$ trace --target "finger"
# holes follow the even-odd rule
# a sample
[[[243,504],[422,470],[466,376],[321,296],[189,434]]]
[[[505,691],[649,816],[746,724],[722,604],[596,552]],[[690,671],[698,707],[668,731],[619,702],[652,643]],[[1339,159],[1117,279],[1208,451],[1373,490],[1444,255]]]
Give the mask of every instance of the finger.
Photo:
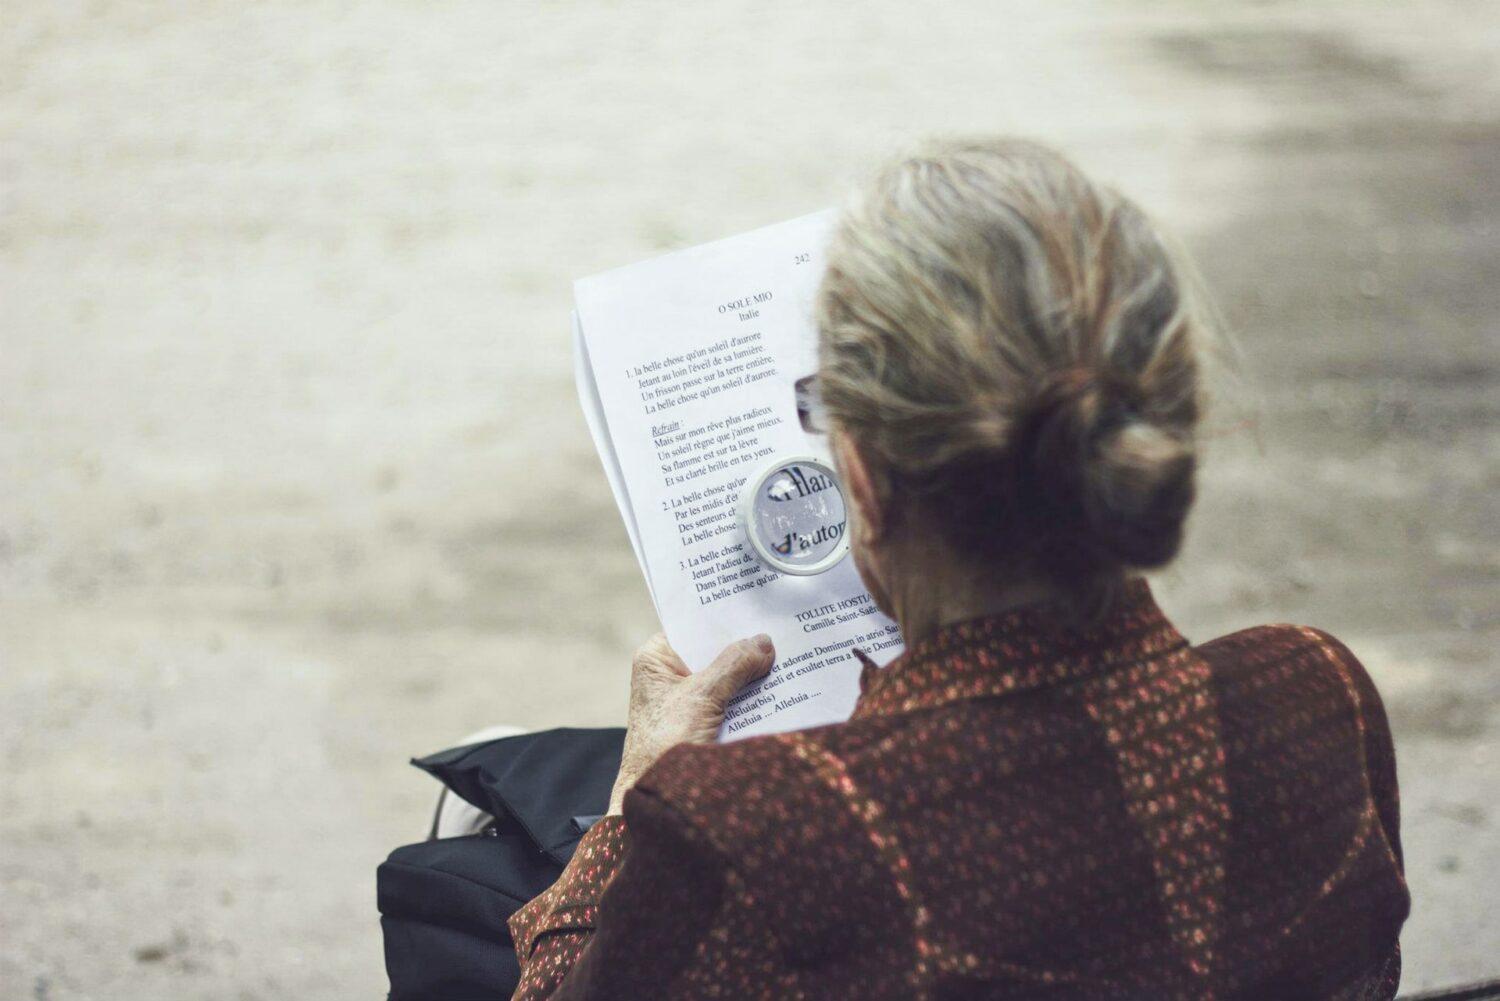
[[[717,704],[722,706],[745,685],[767,674],[775,660],[774,646],[769,636],[762,634],[753,638],[739,641],[728,646],[699,676],[704,693]]]
[[[663,632],[658,632],[649,638],[638,648],[633,657],[632,665],[634,673],[659,672],[664,669],[678,676],[687,677],[691,672],[685,663],[671,646]]]

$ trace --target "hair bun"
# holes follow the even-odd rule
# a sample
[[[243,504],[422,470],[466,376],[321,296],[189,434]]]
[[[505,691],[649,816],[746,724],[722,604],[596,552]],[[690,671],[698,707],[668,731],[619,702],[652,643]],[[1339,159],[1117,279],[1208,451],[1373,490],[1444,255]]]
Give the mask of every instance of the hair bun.
[[[1179,549],[1193,492],[1201,346],[1207,333],[1196,280],[1138,207],[1114,190],[1097,184],[1060,154],[1024,140],[982,139],[950,142],[892,163],[849,203],[831,238],[816,304],[820,382],[828,412],[889,486],[892,513],[913,515],[897,534],[996,582],[1048,584],[1087,618],[1103,612],[1127,570],[1160,567]]]
[[[1022,486],[1032,489],[1039,516],[1064,520],[1068,527],[1059,540],[1067,551],[1055,554],[1072,570],[1112,565],[1146,569],[1171,561],[1181,544],[1186,516],[1193,499],[1196,458],[1192,443],[1144,419],[1139,412],[1139,393],[1128,380],[1077,366],[1056,374],[1035,398],[1014,444],[1022,471]]]

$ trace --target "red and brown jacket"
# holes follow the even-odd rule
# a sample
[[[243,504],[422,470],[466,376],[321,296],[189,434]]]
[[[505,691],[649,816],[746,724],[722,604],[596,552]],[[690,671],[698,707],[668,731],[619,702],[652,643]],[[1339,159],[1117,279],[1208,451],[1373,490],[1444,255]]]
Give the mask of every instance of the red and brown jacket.
[[[596,824],[557,883],[511,919],[523,973],[517,998],[1392,998],[1400,970],[1397,936],[1410,904],[1402,873],[1394,755],[1383,707],[1367,674],[1342,643],[1316,630],[1291,626],[1258,627],[1193,648],[1163,616],[1139,581],[1107,622],[1086,630],[1069,629],[1039,608],[958,624],[925,639],[884,670],[867,666],[857,709],[845,724],[717,746],[681,746],[666,754],[626,798],[624,814]]]

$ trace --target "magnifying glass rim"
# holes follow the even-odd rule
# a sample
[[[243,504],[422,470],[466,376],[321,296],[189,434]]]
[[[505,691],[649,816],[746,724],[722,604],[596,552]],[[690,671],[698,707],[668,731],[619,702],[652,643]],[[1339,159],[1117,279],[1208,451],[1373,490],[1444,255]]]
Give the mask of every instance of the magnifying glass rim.
[[[780,458],[762,469],[747,482],[740,502],[739,519],[751,547],[762,563],[779,572],[796,576],[811,576],[827,571],[845,557],[849,550],[847,527],[847,499],[844,495],[842,484],[831,462],[815,455],[805,454]],[[815,563],[793,565],[786,562],[777,554],[768,550],[755,529],[753,520],[755,499],[767,480],[785,467],[798,464],[811,465],[828,474],[836,485],[845,506],[846,528],[835,547],[823,558]]]

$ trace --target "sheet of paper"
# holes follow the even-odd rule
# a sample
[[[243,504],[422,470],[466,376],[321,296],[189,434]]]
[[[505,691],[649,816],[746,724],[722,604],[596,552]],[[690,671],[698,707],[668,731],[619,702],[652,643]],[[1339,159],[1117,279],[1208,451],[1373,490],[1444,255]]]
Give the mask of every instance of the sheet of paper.
[[[594,440],[612,493],[621,512],[629,540],[647,582],[648,589],[654,602],[655,596],[634,513],[608,430],[607,420],[599,396],[577,312],[572,315],[574,341],[575,381],[587,425]]]
[[[857,645],[882,663],[900,653],[897,627],[876,609],[848,557],[825,573],[799,578],[766,569],[751,552],[736,514],[745,481],[777,460],[806,454],[827,459],[828,441],[800,429],[792,383],[816,369],[816,339],[810,313],[833,213],[821,213],[578,281],[575,286],[581,366],[592,376],[584,411],[597,407],[590,421],[611,479],[668,638],[691,668],[701,669],[730,641],[763,632],[771,634],[779,654],[772,673],[733,701],[720,738],[733,739],[847,719],[857,697],[859,664],[849,651]]]

